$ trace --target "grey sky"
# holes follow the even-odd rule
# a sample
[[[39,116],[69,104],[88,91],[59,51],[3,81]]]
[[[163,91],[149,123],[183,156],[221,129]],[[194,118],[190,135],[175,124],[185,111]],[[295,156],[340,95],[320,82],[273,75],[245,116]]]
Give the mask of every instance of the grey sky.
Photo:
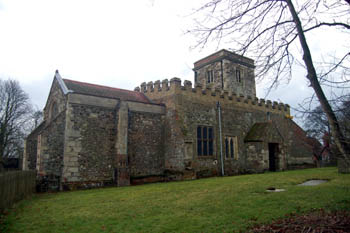
[[[117,1],[109,0],[100,1],[94,0],[0,0],[0,78],[5,79],[10,78],[17,79],[38,108],[43,108],[45,103],[55,70],[59,70],[62,77],[75,80],[127,89],[132,89],[140,83],[162,79],[176,77],[193,81],[193,75],[192,68],[195,61],[216,51],[216,47],[210,45],[201,51],[188,49],[194,44],[195,39],[182,33],[192,24],[191,17],[184,17],[203,1],[175,0],[177,1],[165,0],[160,1],[144,0]],[[311,89],[305,85],[305,72],[297,69],[293,78],[289,85],[283,84],[269,95],[268,99],[280,101],[295,106],[311,93]],[[267,82],[258,82],[257,89],[258,97],[263,98]],[[321,42],[328,39],[324,37],[317,40]],[[314,48],[322,46],[314,42]],[[224,44],[218,49],[225,48]]]

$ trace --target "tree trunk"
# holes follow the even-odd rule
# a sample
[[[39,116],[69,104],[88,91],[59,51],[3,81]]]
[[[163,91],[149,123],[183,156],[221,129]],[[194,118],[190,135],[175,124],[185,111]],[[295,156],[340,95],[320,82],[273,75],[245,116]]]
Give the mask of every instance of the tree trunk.
[[[0,130],[0,173],[4,171],[4,163],[3,161],[5,160],[3,159],[4,157],[3,140],[2,133]]]
[[[320,85],[318,80],[316,71],[314,67],[311,55],[304,33],[301,22],[293,5],[292,0],[284,0],[287,4],[292,17],[297,29],[298,35],[303,52],[303,59],[305,64],[307,68],[307,78],[310,82],[321,105],[323,110],[327,116],[333,138],[336,145],[340,153],[337,155],[338,163],[338,171],[341,173],[350,173],[350,149],[348,145],[345,141],[344,137],[341,131],[337,118],[332,109]]]

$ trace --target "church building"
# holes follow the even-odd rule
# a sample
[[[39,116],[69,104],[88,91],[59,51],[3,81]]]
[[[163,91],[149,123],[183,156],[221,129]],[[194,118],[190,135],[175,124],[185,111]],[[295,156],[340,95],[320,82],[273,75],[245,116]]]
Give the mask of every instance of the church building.
[[[307,143],[305,132],[291,118],[289,105],[257,98],[254,71],[254,61],[226,50],[221,50],[194,63],[194,83],[186,80],[182,83],[179,78],[143,83],[133,91],[65,79],[56,71],[44,111],[44,121],[27,137],[23,163],[25,169],[36,169],[39,177],[49,181],[49,188],[55,190],[65,190],[112,185],[122,186],[152,182],[195,179],[204,177],[234,175],[291,169],[302,167],[313,166],[312,153],[312,146]]]

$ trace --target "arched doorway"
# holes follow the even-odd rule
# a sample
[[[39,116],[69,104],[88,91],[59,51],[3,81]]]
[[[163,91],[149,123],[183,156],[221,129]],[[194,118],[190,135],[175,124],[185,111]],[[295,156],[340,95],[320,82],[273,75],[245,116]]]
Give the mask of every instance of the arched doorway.
[[[278,152],[279,144],[277,143],[268,143],[269,155],[269,171],[274,171],[278,170],[278,161],[279,163],[278,156]]]

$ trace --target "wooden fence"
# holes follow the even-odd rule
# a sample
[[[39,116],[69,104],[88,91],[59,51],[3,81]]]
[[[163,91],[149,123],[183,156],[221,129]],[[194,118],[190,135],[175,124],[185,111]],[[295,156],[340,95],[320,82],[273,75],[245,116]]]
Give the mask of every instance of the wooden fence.
[[[35,192],[36,180],[36,171],[10,171],[6,172],[0,173],[0,213],[6,208],[10,207],[16,202],[22,199]]]

